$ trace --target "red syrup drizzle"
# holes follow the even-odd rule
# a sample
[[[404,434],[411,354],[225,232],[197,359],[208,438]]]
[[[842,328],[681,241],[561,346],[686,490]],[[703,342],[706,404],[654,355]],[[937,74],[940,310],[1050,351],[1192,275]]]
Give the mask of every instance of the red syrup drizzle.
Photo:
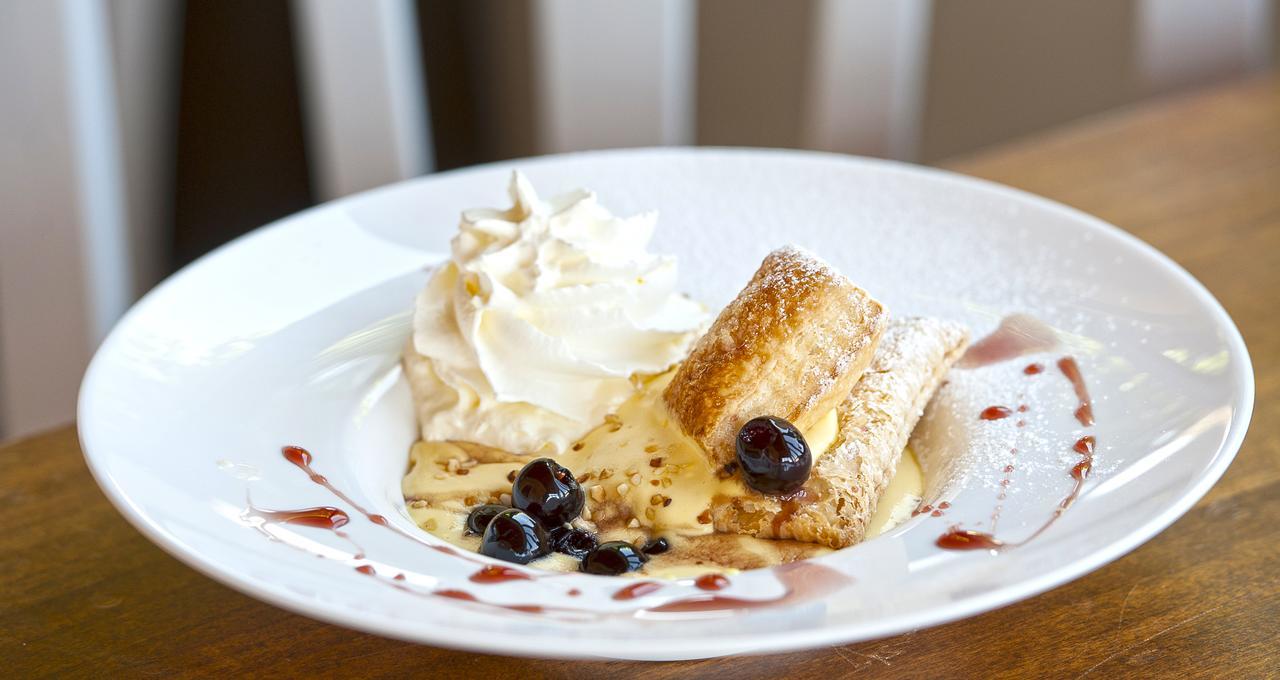
[[[802,602],[822,597],[851,583],[852,579],[846,575],[823,565],[805,562],[795,562],[774,567],[773,571],[785,588],[784,593],[774,598],[753,600],[714,595],[694,595],[657,606],[624,613],[632,616],[644,613],[683,613],[716,612],[771,607]],[[598,616],[603,614],[584,609],[518,604],[503,604],[487,602],[464,590],[446,589],[423,591],[410,587],[403,572],[387,578],[379,574],[370,564],[354,565],[356,571],[398,590],[420,597],[441,598],[472,603],[484,607],[529,614],[543,614],[551,611]],[[282,447],[282,454],[288,461],[307,473],[312,481],[324,487],[373,522],[432,549],[475,562],[484,562],[451,547],[432,544],[389,523],[385,517],[369,512],[311,468],[312,455],[300,446]],[[346,524],[350,518],[342,510],[335,508],[311,508],[299,511],[258,511],[250,506],[245,515],[260,517],[269,522],[289,522],[328,528],[346,538],[337,528]],[[539,576],[497,565],[487,565],[469,578],[475,583],[492,583],[513,580],[537,580]],[[615,594],[614,599],[632,599],[662,587],[661,583],[641,582],[627,587]],[[699,589],[712,591],[729,586],[729,579],[717,574],[707,574],[694,582]],[[789,499],[797,504],[807,499],[807,494],[802,490]],[[582,592],[575,588],[568,590],[568,596],[580,596]],[[356,558],[363,558],[362,551]]]
[[[985,421],[990,421],[1003,419],[1012,415],[1012,411],[1008,408],[1003,406],[989,406],[981,411],[978,418]]]
[[[1082,459],[1072,468],[1071,475],[1077,482],[1077,488],[1073,494],[1072,500],[1074,500],[1074,496],[1078,495],[1079,487],[1088,476],[1091,471],[1096,441],[1093,436],[1083,436],[1073,446],[1073,450],[1082,455]]]
[[[1072,446],[1073,450],[1083,457],[1068,472],[1073,481],[1071,491],[1062,499],[1050,518],[1025,539],[1016,543],[1003,542],[991,533],[960,529],[957,525],[952,527],[934,542],[940,548],[952,550],[988,550],[994,552],[1023,545],[1036,538],[1050,527],[1077,500],[1092,469],[1097,440],[1090,434],[1078,439]],[[1094,424],[1091,401],[1081,371],[1073,357],[1067,356],[1059,360],[1057,366],[1072,384],[1079,403],[1074,415],[1081,425],[1088,427]],[[1004,500],[1014,466],[1010,464],[1004,468],[1005,477],[1001,482],[1001,490],[998,500]],[[1002,505],[997,505],[992,516],[992,532],[995,531]],[[1023,371],[1029,375],[1040,372],[1029,367]],[[1015,455],[1018,449],[1012,448],[1010,452]]]
[[[1090,396],[1077,363],[1073,357],[1067,356],[1057,362],[1058,367],[1071,383],[1080,404],[1074,414],[1081,425],[1087,427],[1095,424]]]
[[[1030,363],[1023,370],[1024,375],[1034,375],[1042,373],[1044,370],[1043,364],[1037,363]]]
[[[322,486],[346,503],[368,518],[371,522],[384,526],[390,526],[388,521],[384,516],[370,512],[355,502],[343,492],[332,485],[324,476],[317,473],[311,468],[312,455],[305,449],[295,446],[286,446],[282,448],[282,453],[285,459],[307,473],[312,482]]]
[[[663,587],[660,583],[649,581],[642,581],[624,587],[612,595],[612,599],[622,601],[635,599],[659,590]]]
[[[264,527],[271,525],[290,524],[328,530],[352,545],[355,551],[350,558],[354,560],[364,559],[364,550],[345,532],[339,529],[349,523],[349,515],[341,509],[329,506],[324,506],[292,510],[270,510],[258,508],[249,501],[241,516],[245,520],[259,520],[261,524],[255,525],[256,529],[272,541],[280,542],[299,550],[313,554],[318,554],[309,548],[298,544],[286,537],[273,533]]]
[[[723,575],[718,573],[708,573],[698,577],[694,583],[697,588],[708,591],[716,591],[724,589],[730,585],[729,579]]]
[[[260,517],[272,523],[292,524],[332,530],[336,530],[349,523],[349,517],[346,512],[334,507],[323,506],[296,510],[270,510],[254,509],[253,516]]]
[[[498,565],[488,565],[468,577],[471,582],[485,584],[499,583],[520,580],[533,580],[533,576],[529,574],[509,567]]]
[[[952,550],[976,550],[981,549],[998,550],[1006,545],[990,534],[953,527],[937,539],[936,545],[941,548]]]
[[[1022,314],[1016,314],[1004,318],[992,333],[972,344],[957,364],[960,368],[975,368],[992,365],[1028,354],[1052,349],[1057,346],[1057,337],[1053,329],[1033,317]]]
[[[479,564],[485,564],[485,562],[465,552],[446,545],[441,545],[429,542],[390,523],[385,516],[370,512],[332,484],[328,479],[311,468],[312,454],[304,448],[296,446],[284,446],[281,451],[284,458],[307,474],[311,481],[323,487],[364,516],[371,522],[384,527],[408,539],[433,550],[454,556]]]
[[[774,568],[775,573],[786,589],[780,596],[761,600],[751,600],[720,595],[696,595],[639,611],[657,613],[683,613],[722,612],[749,609],[758,609],[789,605],[821,598],[852,583],[852,579],[846,575],[823,565],[802,561],[780,565]]]

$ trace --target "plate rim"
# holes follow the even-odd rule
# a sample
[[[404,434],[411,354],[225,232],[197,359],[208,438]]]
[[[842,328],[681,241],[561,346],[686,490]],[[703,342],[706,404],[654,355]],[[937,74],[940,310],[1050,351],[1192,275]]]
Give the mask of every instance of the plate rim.
[[[525,657],[580,659],[688,659],[741,654],[768,654],[885,638],[917,629],[942,625],[1018,602],[1080,578],[1135,550],[1182,517],[1216,484],[1241,450],[1254,411],[1256,386],[1253,364],[1241,332],[1218,299],[1179,263],[1128,231],[1074,207],[1028,191],[950,170],[890,160],[818,151],[740,147],[639,147],[543,155],[498,161],[444,171],[395,182],[306,208],[251,230],[205,254],[176,271],[140,298],[113,326],[88,364],[77,398],[77,434],[85,462],[99,488],[127,522],[165,552],[214,581],[282,609],[342,627],[406,641],[461,650]],[[952,185],[968,186],[996,197],[1029,203],[1113,236],[1175,277],[1212,316],[1238,366],[1232,377],[1237,384],[1232,422],[1200,478],[1166,508],[1101,549],[1021,582],[911,613],[887,616],[870,623],[830,624],[820,628],[690,639],[646,639],[644,654],[577,653],[550,647],[539,637],[525,641],[501,638],[501,646],[441,627],[403,626],[403,622],[367,611],[355,616],[349,607],[285,591],[278,592],[238,572],[224,570],[156,524],[131,502],[128,492],[114,481],[103,458],[91,451],[92,431],[86,431],[102,364],[134,318],[178,281],[230,251],[315,212],[335,209],[413,184],[509,167],[593,157],[634,157],[651,155],[789,158],[851,164],[910,175],[925,175]],[[605,648],[618,644],[620,636],[587,636],[574,639],[584,647]]]

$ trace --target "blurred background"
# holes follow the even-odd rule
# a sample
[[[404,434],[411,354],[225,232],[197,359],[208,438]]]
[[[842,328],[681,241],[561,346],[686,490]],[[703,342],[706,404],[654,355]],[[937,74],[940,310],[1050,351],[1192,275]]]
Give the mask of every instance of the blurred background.
[[[653,0],[4,0],[0,5],[0,440],[71,421],[78,383],[92,351],[131,303],[166,275],[232,237],[311,205],[392,181],[482,162],[583,149],[657,145],[740,145],[815,149],[932,163],[1143,100],[1275,68],[1280,21],[1275,0]]]

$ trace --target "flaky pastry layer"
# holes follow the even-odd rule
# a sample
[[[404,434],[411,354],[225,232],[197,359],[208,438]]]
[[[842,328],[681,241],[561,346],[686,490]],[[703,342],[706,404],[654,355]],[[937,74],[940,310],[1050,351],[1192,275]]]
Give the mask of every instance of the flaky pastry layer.
[[[791,539],[840,549],[857,543],[865,537],[867,526],[922,413],[952,364],[960,357],[967,346],[967,329],[957,324],[929,318],[909,318],[890,322],[865,373],[838,407],[839,435],[829,451],[818,457],[804,488],[788,497],[776,497],[759,494],[715,499],[712,516],[716,531],[740,533],[763,538]]]
[[[883,305],[819,259],[792,246],[769,253],[749,283],[725,309],[695,346],[664,393],[664,401],[683,430],[703,447],[711,461],[720,467],[736,460],[735,438],[743,423],[761,414],[785,418],[805,431],[846,397],[870,361],[886,323],[887,313]]]

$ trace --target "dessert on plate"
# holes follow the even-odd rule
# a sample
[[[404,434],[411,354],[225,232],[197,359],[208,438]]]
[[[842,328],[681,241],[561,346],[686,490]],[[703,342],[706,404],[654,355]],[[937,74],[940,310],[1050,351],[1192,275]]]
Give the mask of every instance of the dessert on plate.
[[[518,172],[511,180],[511,209],[465,211],[448,260],[433,271],[415,306],[413,332],[402,356],[422,437],[412,448],[402,489],[410,515],[420,527],[448,541],[499,559],[555,570],[677,576],[790,562],[856,544],[902,522],[920,502],[921,475],[908,443],[918,418],[967,344],[967,331],[956,324],[929,318],[891,318],[886,307],[816,256],[795,247],[784,247],[769,254],[738,296],[710,322],[706,308],[678,292],[676,259],[647,252],[657,216],[615,217],[585,190],[543,201]]]

